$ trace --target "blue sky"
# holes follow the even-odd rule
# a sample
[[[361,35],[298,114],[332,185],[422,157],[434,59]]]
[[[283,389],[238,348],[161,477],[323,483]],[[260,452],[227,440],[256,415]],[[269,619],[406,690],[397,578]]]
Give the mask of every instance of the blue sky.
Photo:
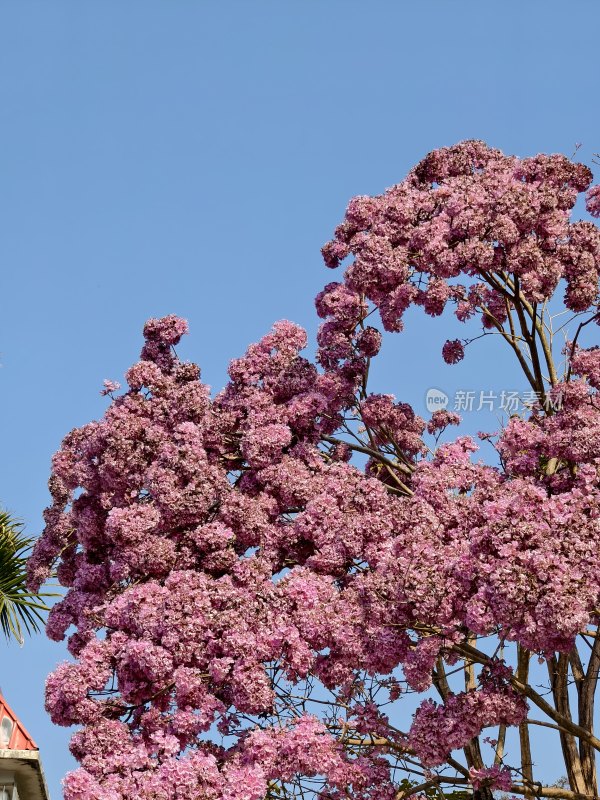
[[[467,138],[481,138],[505,151],[527,156],[539,151],[571,153],[580,141],[580,157],[589,163],[600,145],[597,5],[592,1],[380,0],[127,0],[6,0],[0,6],[0,246],[2,294],[0,345],[3,455],[0,461],[0,501],[24,520],[31,535],[40,532],[50,458],[66,431],[101,415],[107,403],[99,395],[103,378],[119,379],[139,352],[145,318],[174,312],[189,319],[192,333],[179,351],[202,364],[204,379],[216,389],[224,384],[227,362],[283,317],[317,330],[312,297],[333,275],[322,266],[319,252],[354,194],[378,193],[397,181],[431,149]],[[457,368],[446,367],[438,356],[447,328],[418,321],[386,348],[374,376],[377,386],[413,402],[421,413],[426,388],[513,389],[506,360],[477,351]],[[67,750],[68,732],[51,726],[43,710],[43,678],[64,655],[62,648],[39,637],[23,646],[3,645],[0,685],[40,746],[54,799],[60,797],[60,776],[73,765]],[[472,419],[472,427],[494,428],[493,420]]]

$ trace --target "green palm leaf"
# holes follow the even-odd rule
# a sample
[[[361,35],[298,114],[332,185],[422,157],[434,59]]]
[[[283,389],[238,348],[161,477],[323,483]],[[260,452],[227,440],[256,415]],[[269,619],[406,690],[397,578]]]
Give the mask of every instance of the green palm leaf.
[[[24,640],[23,629],[29,634],[39,631],[45,621],[42,612],[48,611],[49,607],[43,602],[43,598],[57,595],[46,593],[33,593],[28,590],[26,584],[26,564],[34,539],[24,536],[22,524],[5,512],[0,510],[0,627],[9,641],[12,636],[21,644]]]

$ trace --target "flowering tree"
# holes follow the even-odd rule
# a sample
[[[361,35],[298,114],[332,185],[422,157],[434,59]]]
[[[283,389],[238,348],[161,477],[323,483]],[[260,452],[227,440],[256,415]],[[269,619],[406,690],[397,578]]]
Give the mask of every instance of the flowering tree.
[[[315,301],[321,324],[317,366],[301,355],[307,339],[299,327],[283,321],[230,366],[228,386],[212,400],[195,365],[179,361],[173,349],[187,328],[176,316],[147,322],[141,360],[127,372],[128,391],[114,397],[103,419],[70,432],[54,459],[46,527],[29,565],[31,586],[38,587],[55,564],[67,594],[49,615],[48,635],[67,640],[75,661],[61,665],[47,680],[47,707],[56,724],[81,726],[71,744],[82,767],[65,778],[66,800],[217,800],[306,798],[392,800],[418,795],[487,798],[497,789],[527,797],[597,798],[594,700],[600,660],[600,574],[596,561],[600,528],[600,350],[581,347],[583,329],[598,320],[599,230],[593,223],[569,221],[575,201],[591,184],[590,170],[561,156],[509,157],[476,141],[432,152],[400,183],[379,197],[355,197],[323,254],[328,267],[347,266],[341,282],[328,284]],[[368,390],[369,363],[381,347],[377,318],[386,332],[401,331],[404,311],[415,304],[434,317],[450,306],[462,323],[477,318],[485,336],[501,337],[536,395],[563,403],[541,402],[511,419],[494,441],[500,459],[497,467],[474,461],[475,443],[466,435],[441,444],[440,433],[461,420],[448,410],[422,420],[409,405]],[[543,787],[534,771],[535,732],[543,728],[559,741],[569,788]],[[567,346],[557,354],[553,314],[557,291],[574,321]],[[441,352],[448,364],[462,360],[468,339],[446,341]],[[588,191],[588,210],[600,216],[600,192]]]

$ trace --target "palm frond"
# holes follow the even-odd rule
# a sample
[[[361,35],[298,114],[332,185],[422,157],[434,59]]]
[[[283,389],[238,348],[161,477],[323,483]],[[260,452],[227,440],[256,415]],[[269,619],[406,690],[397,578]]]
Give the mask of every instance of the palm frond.
[[[43,598],[57,596],[54,594],[41,592],[35,593],[28,591],[26,584],[26,565],[34,540],[24,535],[22,524],[5,511],[0,511],[0,626],[7,639],[15,638],[21,645],[24,640],[23,630],[28,634],[39,631],[44,623],[43,613],[50,608],[44,603]]]

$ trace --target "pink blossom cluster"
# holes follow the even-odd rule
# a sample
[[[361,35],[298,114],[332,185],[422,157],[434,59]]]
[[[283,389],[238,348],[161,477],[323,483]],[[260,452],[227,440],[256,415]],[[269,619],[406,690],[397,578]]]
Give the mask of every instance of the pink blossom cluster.
[[[518,282],[527,303],[537,304],[565,283],[567,307],[596,315],[600,239],[595,224],[569,222],[569,210],[591,180],[588,170],[559,156],[512,159],[475,141],[432,153],[401,183],[378,198],[355,198],[323,255],[331,268],[353,255],[342,282],[328,284],[315,301],[320,318],[318,366],[303,356],[307,334],[292,322],[282,321],[230,365],[227,387],[212,399],[196,365],[180,361],[173,349],[188,326],[175,316],[147,322],[141,358],[126,374],[128,390],[116,397],[117,385],[107,381],[111,403],[102,419],[70,432],[53,460],[46,528],[29,563],[30,586],[37,587],[55,570],[67,593],[48,616],[48,636],[67,640],[72,658],[47,679],[46,706],[56,724],[80,726],[71,747],[82,767],[65,779],[65,800],[201,800],[262,800],[272,787],[293,782],[330,800],[393,800],[406,752],[426,770],[440,766],[490,726],[521,724],[528,710],[511,672],[493,653],[481,657],[469,688],[427,698],[400,731],[377,702],[402,703],[404,692],[439,692],[441,672],[464,658],[465,647],[491,636],[547,657],[571,651],[577,635],[598,617],[600,582],[595,565],[600,522],[600,350],[568,343],[568,372],[552,388],[564,399],[559,411],[548,415],[542,407],[510,420],[495,442],[502,463],[495,467],[474,460],[478,447],[469,436],[439,441],[461,419],[451,411],[437,411],[427,421],[393,396],[367,390],[369,363],[381,346],[381,333],[365,323],[374,304],[388,332],[402,329],[402,314],[413,303],[435,317],[451,302],[461,323],[479,313],[485,329],[503,321],[512,309],[489,275]],[[511,790],[510,769],[479,764],[464,772],[474,788]],[[448,364],[462,359],[466,340],[449,339],[442,352]],[[351,462],[355,450],[368,459],[360,468]]]
[[[329,786],[371,786],[375,777],[383,788],[390,768],[375,755],[366,760],[350,760],[322,724],[317,735],[307,722],[260,736],[240,723],[240,715],[272,718],[278,703],[269,665],[279,664],[289,680],[298,680],[313,670],[332,686],[352,674],[354,657],[375,669],[391,667],[391,653],[373,651],[359,620],[352,617],[359,598],[351,605],[339,597],[335,580],[346,575],[349,560],[375,557],[390,529],[386,488],[343,462],[325,464],[318,448],[318,433],[329,430],[338,399],[335,379],[321,375],[297,353],[305,342],[304,332],[284,322],[231,366],[231,385],[212,403],[195,366],[179,362],[170,350],[185,326],[168,318],[147,324],[142,360],[127,372],[129,391],[114,399],[104,418],[69,434],[54,460],[51,487],[54,503],[46,513],[47,527],[29,564],[31,585],[39,585],[59,557],[58,576],[69,592],[51,611],[47,633],[57,640],[69,633],[69,648],[76,660],[62,665],[47,680],[46,705],[55,723],[84,725],[71,747],[83,767],[65,781],[67,800],[87,800],[96,796],[156,798],[160,786],[178,780],[177,798],[220,797],[264,796],[266,782],[297,773],[325,775]],[[238,743],[224,749],[211,743],[214,727]],[[266,741],[278,755],[269,768],[264,759]],[[297,565],[277,582],[273,578],[290,564]],[[318,655],[327,646],[335,652],[329,659]],[[312,731],[310,749],[299,737]]]
[[[339,359],[356,359],[351,325],[366,316],[367,300],[378,309],[385,331],[401,331],[406,310],[412,305],[421,306],[429,316],[439,316],[450,302],[461,323],[478,313],[486,329],[506,320],[508,299],[501,280],[490,280],[490,274],[510,274],[528,301],[535,304],[550,298],[563,279],[566,283],[565,306],[574,311],[584,311],[597,303],[600,254],[600,231],[589,222],[571,222],[569,216],[579,194],[589,188],[592,176],[588,168],[559,155],[520,158],[505,155],[480,141],[467,141],[432,152],[410,172],[407,178],[378,197],[356,197],[349,203],[344,220],[335,231],[335,238],[323,247],[325,265],[333,269],[350,258],[342,283],[326,286],[325,295],[335,295],[335,302],[327,303],[318,298],[317,311],[326,320],[319,335],[321,363]],[[444,345],[443,356],[447,363],[455,363],[463,357],[463,344],[453,339]],[[597,208],[598,186],[588,192],[588,210],[595,215]]]
[[[486,727],[501,725],[518,725],[526,717],[527,706],[522,697],[508,687],[500,687],[493,690],[485,687],[481,690],[465,692],[448,697],[442,706],[429,699],[422,702],[416,713],[409,734],[409,743],[425,767],[435,767],[444,763],[452,751],[463,747]],[[432,731],[436,732],[435,736],[430,735]]]
[[[586,195],[586,207],[591,216],[596,217],[600,217],[600,186],[596,185],[589,189]]]
[[[483,786],[489,786],[490,789],[504,791],[510,791],[513,783],[512,774],[510,770],[506,767],[502,767],[498,764],[491,767],[478,768],[471,768],[469,772],[472,782],[473,787],[475,790],[479,789]]]

